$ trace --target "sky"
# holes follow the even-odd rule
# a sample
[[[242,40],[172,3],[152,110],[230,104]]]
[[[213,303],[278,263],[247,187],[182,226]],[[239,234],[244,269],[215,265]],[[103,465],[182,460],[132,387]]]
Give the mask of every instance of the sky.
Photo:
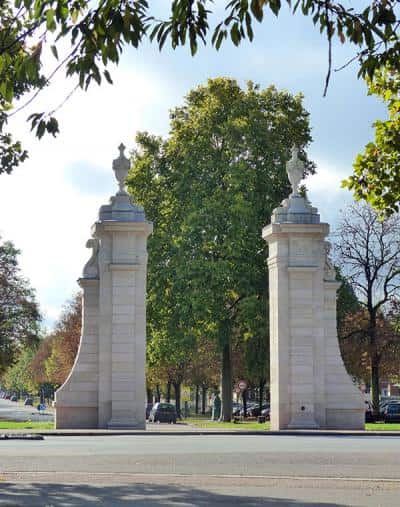
[[[246,42],[237,48],[228,41],[218,53],[212,46],[200,47],[197,56],[191,57],[188,48],[166,49],[159,53],[157,46],[146,41],[137,50],[129,48],[125,51],[118,67],[110,68],[115,85],[92,86],[88,92],[77,91],[56,114],[62,129],[56,139],[46,135],[40,142],[32,136],[25,121],[30,113],[58,106],[75,84],[60,74],[51,86],[42,93],[33,104],[13,117],[9,127],[29,151],[29,159],[10,175],[0,175],[0,236],[5,240],[12,240],[21,251],[20,264],[23,275],[28,278],[37,295],[46,327],[51,328],[61,311],[63,305],[79,289],[76,282],[90,254],[85,245],[99,208],[116,192],[117,186],[111,167],[113,159],[118,156],[118,146],[122,141],[130,151],[134,147],[135,132],[145,130],[156,135],[168,136],[170,109],[183,103],[183,97],[193,88],[205,83],[208,78],[222,76],[235,78],[242,87],[249,79],[264,88],[271,84],[295,94],[304,93],[304,106],[310,113],[313,142],[307,149],[309,157],[317,163],[317,173],[306,180],[310,200],[319,210],[322,219],[334,228],[340,218],[340,210],[353,200],[351,194],[340,187],[341,181],[351,173],[354,158],[374,136],[372,124],[376,119],[386,117],[385,106],[374,97],[367,96],[366,84],[357,78],[357,62],[338,72],[333,71],[327,97],[322,97],[328,62],[328,50],[326,41],[309,19],[299,14],[293,16],[284,8],[278,19],[268,15],[266,20],[255,28],[255,37],[252,43]],[[356,48],[337,43],[333,49],[333,67],[338,68],[354,56]]]

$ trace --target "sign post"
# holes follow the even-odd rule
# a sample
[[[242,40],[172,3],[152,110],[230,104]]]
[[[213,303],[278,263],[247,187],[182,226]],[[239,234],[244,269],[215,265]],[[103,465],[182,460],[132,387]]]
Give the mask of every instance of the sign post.
[[[184,403],[184,417],[186,418],[188,415],[188,402],[190,402],[191,398],[190,391],[190,387],[187,387],[185,386],[181,388],[181,399]]]

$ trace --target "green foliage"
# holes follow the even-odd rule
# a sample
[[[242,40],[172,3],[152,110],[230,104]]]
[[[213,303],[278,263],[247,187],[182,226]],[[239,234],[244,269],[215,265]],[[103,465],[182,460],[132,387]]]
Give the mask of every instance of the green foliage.
[[[272,86],[264,90],[251,83],[243,91],[233,79],[217,78],[189,92],[183,106],[172,109],[170,134],[166,141],[143,132],[137,136],[138,149],[133,155],[132,169],[128,178],[128,186],[136,201],[144,206],[149,219],[154,222],[154,234],[149,238],[148,295],[148,360],[159,367],[166,362],[172,370],[183,372],[196,355],[200,340],[207,340],[221,349],[236,336],[255,344],[266,340],[268,333],[266,324],[267,286],[266,244],[261,238],[261,229],[270,219],[272,210],[290,192],[285,167],[292,144],[303,147],[311,140],[307,114],[302,105],[302,97],[279,91]],[[315,168],[301,151],[308,173]],[[265,354],[258,359],[267,363]]]
[[[12,367],[7,370],[2,379],[5,388],[10,391],[17,392],[33,393],[37,391],[37,385],[33,380],[31,365],[32,360],[35,354],[35,349],[30,348],[26,348],[20,354],[16,363]]]
[[[25,347],[29,348],[37,343],[39,339],[39,328],[40,316],[38,306],[35,300],[34,293],[25,279],[20,276],[17,257],[19,252],[11,242],[1,242],[0,238],[0,374],[4,372],[6,368],[12,364],[20,351]]]
[[[336,279],[342,282],[337,292],[337,326],[339,334],[344,324],[346,317],[354,314],[360,309],[361,305],[351,284],[341,272],[339,268],[336,268]]]
[[[400,73],[398,68],[392,67],[387,67],[377,71],[372,79],[368,79],[369,93],[378,96],[387,104],[389,117],[385,122],[379,120],[374,123],[375,133],[375,141],[367,144],[364,153],[358,155],[354,164],[354,173],[342,184],[352,190],[357,199],[365,199],[377,210],[387,215],[399,211],[400,193]]]
[[[245,39],[254,40],[253,22],[262,22],[268,14],[278,16],[284,4],[294,13],[298,9],[314,23],[327,38],[330,46],[333,36],[358,47],[359,75],[371,77],[376,69],[387,64],[398,71],[400,47],[397,29],[396,0],[370,1],[360,12],[337,1],[315,0],[225,0],[225,13],[215,27],[210,26],[209,20],[216,8],[212,0],[172,0],[169,19],[157,20],[147,0],[106,0],[90,2],[85,0],[6,0],[0,4],[0,155],[2,163],[0,172],[9,172],[28,155],[5,129],[9,115],[14,114],[15,101],[30,93],[28,104],[50,84],[54,75],[62,69],[74,82],[71,93],[78,87],[87,90],[92,83],[102,84],[103,79],[112,84],[112,77],[108,69],[110,64],[118,64],[122,52],[126,44],[137,49],[146,36],[156,41],[161,50],[169,40],[173,48],[188,44],[192,56],[196,53],[200,42],[206,44],[209,35],[214,48],[219,49],[225,39],[229,39],[237,46]],[[40,138],[46,133],[57,134],[58,124],[54,114],[59,106],[52,107],[47,111],[33,114],[28,119],[36,135]],[[42,72],[43,55],[48,46],[54,58],[54,69],[45,76]],[[18,108],[23,109],[26,103]]]

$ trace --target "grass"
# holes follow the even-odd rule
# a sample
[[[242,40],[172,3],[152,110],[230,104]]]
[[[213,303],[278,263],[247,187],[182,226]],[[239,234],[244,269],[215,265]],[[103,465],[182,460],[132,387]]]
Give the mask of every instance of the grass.
[[[202,428],[228,429],[245,430],[263,430],[267,431],[270,430],[270,423],[261,424],[254,421],[245,421],[238,423],[223,423],[215,421],[211,421],[207,418],[195,417],[190,417],[184,420],[184,422],[192,426]],[[400,431],[400,424],[392,423],[366,423],[365,428],[366,431]]]
[[[43,430],[54,429],[54,423],[51,421],[46,421],[30,422],[32,421],[20,422],[9,421],[3,420],[5,421],[0,421],[0,430],[11,429],[32,429]]]
[[[267,431],[270,430],[270,423],[268,422],[261,424],[254,421],[244,421],[237,423],[224,423],[215,421],[211,421],[206,417],[197,416],[195,417],[189,417],[183,420],[183,422],[191,426],[199,428],[222,429],[249,430]],[[54,424],[52,421],[34,422],[29,421],[23,422],[19,422],[0,420],[0,430],[19,429],[24,430],[28,429],[37,430],[50,430],[54,429]],[[366,431],[400,431],[400,424],[394,423],[366,423],[365,427]]]
[[[215,421],[211,421],[207,418],[193,417],[189,417],[182,422],[192,426],[200,428],[230,429],[241,430],[259,430],[266,431],[270,429],[270,423],[259,423],[255,421],[244,421],[237,423],[227,423]]]
[[[400,424],[398,423],[366,423],[364,428],[368,431],[400,431]]]

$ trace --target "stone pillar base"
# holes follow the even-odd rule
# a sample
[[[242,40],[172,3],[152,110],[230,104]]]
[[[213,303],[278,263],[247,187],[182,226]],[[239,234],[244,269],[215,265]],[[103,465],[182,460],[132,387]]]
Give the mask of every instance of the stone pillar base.
[[[146,428],[145,424],[130,420],[122,421],[124,420],[118,421],[112,421],[112,420],[107,424],[108,429],[113,430],[121,430],[125,429],[127,430],[131,429],[138,430],[145,430]]]
[[[317,423],[312,415],[299,413],[294,415],[290,422],[287,426],[287,429],[319,429],[320,425]]]
[[[60,429],[96,429],[98,426],[98,411],[97,407],[67,406],[60,406],[56,408],[55,428]]]

